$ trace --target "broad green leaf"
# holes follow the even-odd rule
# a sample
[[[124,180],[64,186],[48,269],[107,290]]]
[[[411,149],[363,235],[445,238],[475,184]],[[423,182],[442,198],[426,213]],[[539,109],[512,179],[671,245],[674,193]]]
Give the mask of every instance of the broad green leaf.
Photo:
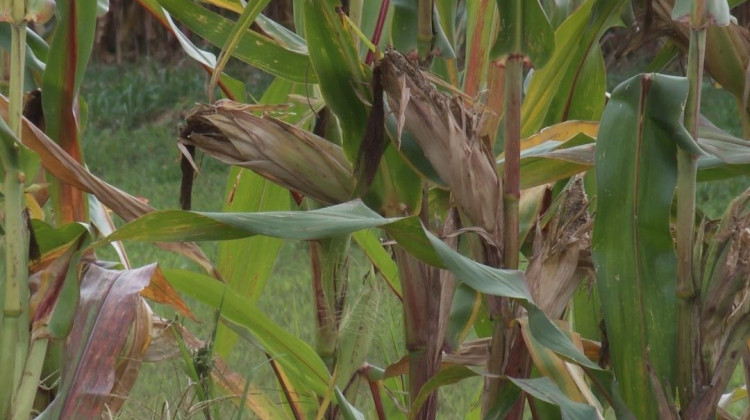
[[[300,83],[316,83],[316,77],[314,72],[310,70],[310,62],[308,57],[304,54],[285,48],[275,41],[248,29],[234,50],[233,56],[240,60],[267,72]],[[230,36],[233,26],[233,22],[195,3],[178,0],[158,0],[162,7],[194,33],[215,46],[222,47]]]
[[[598,420],[601,418],[594,407],[589,405],[570,401],[551,380],[546,378],[523,379],[511,378],[507,379],[528,394],[543,401],[559,406],[561,411],[563,420],[583,420],[587,419]]]
[[[698,169],[699,169],[697,178],[699,182],[713,181],[738,177],[739,176],[746,176],[750,175],[750,164],[740,164],[734,165],[725,163],[720,159],[714,156],[706,156],[698,158]]]
[[[698,145],[707,152],[717,157],[726,163],[737,165],[750,163],[750,141],[736,137],[718,128],[705,118],[701,117],[698,130]]]
[[[223,46],[220,54],[217,60],[214,72],[209,83],[209,97],[212,97],[212,90],[218,81],[229,59],[244,36],[248,28],[269,2],[271,0],[254,0],[249,4],[245,3],[241,14],[238,19],[234,24],[232,29]]]
[[[529,57],[534,68],[542,68],[549,60],[555,49],[555,35],[545,13],[538,0],[496,0],[500,16],[498,37],[491,51],[491,56],[497,58],[510,55],[519,54]]]
[[[308,54],[307,47],[305,40],[301,37],[278,23],[262,14],[259,14],[256,19],[255,22],[265,33],[287,49],[289,50],[298,52],[302,54]]]
[[[203,66],[206,70],[213,71],[216,66],[216,58],[214,54],[208,51],[198,48],[177,26],[172,19],[170,14],[163,9],[156,0],[139,0],[139,3],[173,34],[182,47],[186,54]],[[238,81],[223,73],[222,72],[219,85],[222,89],[231,99],[244,102],[246,97],[244,83]]]
[[[397,50],[405,54],[410,53],[417,50],[417,7],[415,1],[405,0],[391,0],[391,7],[393,10],[393,17],[390,28],[389,40],[391,45]]]
[[[431,265],[451,270],[464,282],[477,290],[491,294],[498,294],[525,300],[529,298],[521,273],[517,271],[494,269],[471,260],[457,253],[423,227],[417,217],[395,218],[383,218],[358,200],[313,211],[250,213],[202,213],[173,210],[159,211],[146,215],[138,220],[127,224],[108,237],[106,241],[121,239],[148,241],[223,240],[240,238],[259,234],[289,239],[308,240],[332,237],[379,226],[390,234],[413,255]]]
[[[360,412],[349,402],[337,386],[334,390],[335,396],[340,408],[341,412],[341,416],[346,420],[365,420],[365,416]]]
[[[436,391],[439,387],[456,383],[467,378],[477,376],[476,372],[462,365],[453,365],[446,368],[442,369],[425,383],[412,403],[408,417],[409,420],[415,419],[422,405],[426,402],[429,395]]]
[[[220,240],[237,239],[259,234],[290,239],[308,240],[333,237],[369,228],[379,227],[395,238],[400,245],[415,257],[431,265],[452,271],[458,280],[483,293],[521,300],[528,312],[530,329],[535,338],[545,346],[566,358],[593,369],[599,368],[583,356],[563,333],[532,303],[521,272],[513,270],[503,270],[486,266],[457,253],[441,240],[424,228],[416,216],[401,218],[383,218],[357,200],[335,206],[316,210],[300,212],[230,213],[202,213],[172,210],[154,212],[122,227],[99,244],[120,239],[148,241]]]
[[[676,368],[674,355],[676,340],[677,301],[675,296],[676,260],[673,240],[670,230],[670,211],[677,177],[676,160],[677,137],[688,135],[682,124],[682,114],[688,87],[686,79],[657,75],[637,75],[615,88],[602,118],[596,155],[597,211],[593,233],[592,248],[602,309],[611,349],[611,364],[622,391],[624,399],[637,418],[657,418],[659,413],[649,373],[650,368],[667,393],[672,392]]]
[[[347,31],[336,12],[336,8],[340,5],[338,0],[320,0],[304,2],[304,25],[312,69],[317,76],[322,95],[327,104],[340,121],[343,139],[342,147],[351,162],[355,161],[364,132],[368,114],[368,109],[362,101],[371,97],[369,90],[369,69],[365,68],[361,62],[356,48],[357,44],[356,38]]]
[[[535,368],[544,376],[548,377],[554,381],[565,395],[577,402],[585,402],[584,398],[562,360],[546,348],[542,346],[528,333],[528,321],[522,318],[518,320],[521,326],[521,330],[523,334],[524,340],[534,363]]]
[[[75,312],[73,328],[64,343],[61,380],[56,397],[37,419],[43,420],[85,418],[89,419],[98,418],[102,415],[106,400],[116,383],[115,370],[118,357],[124,352],[128,353],[127,345],[133,345],[128,336],[136,316],[136,311],[141,299],[139,294],[148,284],[156,269],[155,264],[135,270],[123,271],[108,271],[91,263],[85,271],[80,288],[80,302]]]
[[[390,255],[384,248],[379,239],[375,234],[373,230],[364,230],[352,233],[353,238],[380,275],[385,279],[389,287],[400,300],[401,296],[401,287],[400,280],[398,276],[398,268]]]
[[[451,311],[445,336],[445,342],[449,345],[451,349],[457,349],[471,331],[480,312],[482,304],[482,296],[474,290],[464,284],[460,284],[456,288],[451,307]]]
[[[535,340],[536,340],[543,346],[553,351],[559,355],[584,367],[595,370],[599,370],[601,368],[585,357],[573,344],[567,335],[562,332],[550,319],[545,316],[542,310],[535,305],[527,302],[524,306],[527,310],[529,326],[529,330]]]
[[[221,316],[231,322],[249,330],[257,341],[282,367],[299,392],[309,391],[319,396],[325,395],[330,381],[330,376],[323,362],[309,345],[286,331],[269,318],[249,300],[228,289],[225,285],[207,276],[183,270],[163,270],[164,274],[177,290],[215,309],[221,309]]]
[[[484,420],[499,420],[506,419],[507,416],[513,408],[521,394],[521,389],[516,386],[504,386],[500,392],[497,399],[483,419]]]
[[[547,66],[534,72],[522,106],[522,136],[527,137],[535,133],[543,127],[569,119],[576,119],[597,120],[604,106],[606,85],[601,73],[604,69],[599,40],[606,30],[620,24],[620,11],[629,3],[625,0],[588,0],[577,9],[555,32],[556,48]]]
[[[581,133],[564,142],[550,140],[537,146],[523,150],[521,154],[521,180],[520,185],[522,189],[526,189],[556,181],[590,169],[593,165],[595,147],[593,139]],[[505,159],[499,159],[498,165],[501,169]]]
[[[216,264],[216,268],[233,291],[253,302],[257,301],[271,273],[283,241],[267,236],[255,236],[234,241],[223,241],[219,243]],[[233,211],[256,212],[262,211],[285,210],[289,208],[290,199],[288,191],[277,185],[248,170],[233,167],[228,178],[226,199],[223,211],[229,212]],[[227,330],[219,326],[215,343],[216,352],[226,357],[234,344],[233,334],[227,334]]]
[[[254,302],[258,299],[271,273],[282,244],[280,239],[262,236],[258,236],[234,241],[223,241],[219,243],[217,255],[217,269],[232,290]],[[227,180],[224,204],[221,211],[230,212],[248,212],[288,210],[290,206],[289,191],[248,170],[232,167]],[[272,104],[286,102],[290,93],[294,90],[294,84],[278,77],[266,91],[261,99],[261,103]],[[220,324],[217,330],[215,349],[218,353],[227,356],[233,346],[235,336]],[[293,113],[289,122],[295,122],[305,114]]]
[[[32,225],[40,252],[43,255],[61,247],[65,247],[80,236],[87,232],[86,226],[79,223],[69,223],[59,228],[55,228],[46,223],[39,220],[32,219]]]
[[[61,148],[78,162],[83,162],[82,150],[79,141],[79,129],[77,115],[77,107],[78,93],[93,46],[96,27],[97,0],[62,0],[57,2],[58,16],[54,37],[51,42],[42,83],[43,94],[42,99],[47,135],[59,144]],[[52,177],[50,191],[57,221],[85,221],[88,208],[82,192]]]

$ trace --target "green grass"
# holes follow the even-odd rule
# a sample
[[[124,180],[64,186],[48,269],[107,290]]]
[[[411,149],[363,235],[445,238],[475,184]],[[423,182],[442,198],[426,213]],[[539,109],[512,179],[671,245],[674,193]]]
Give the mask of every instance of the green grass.
[[[86,161],[91,171],[117,187],[148,200],[151,205],[159,209],[178,208],[180,175],[175,138],[184,112],[205,98],[206,76],[198,67],[187,63],[168,67],[142,62],[120,68],[97,65],[90,67],[81,92],[88,105],[88,122],[83,136]],[[290,332],[312,343],[314,327],[309,292],[310,271],[307,263],[306,244],[288,242],[283,247],[273,274],[258,304],[261,309]],[[134,390],[119,419],[159,418],[162,405],[167,401],[173,413],[191,405],[181,399],[187,387],[182,360],[156,364],[145,364]],[[387,292],[388,299],[379,310],[369,315],[378,329],[371,350],[371,360],[380,363],[397,358],[401,352],[401,308]],[[193,201],[195,210],[216,211],[221,209],[228,170],[226,166],[208,158],[203,160],[200,175],[195,182]],[[277,385],[261,351],[242,340],[228,359],[239,373],[246,374],[277,401],[282,401]],[[732,198],[750,185],[750,179],[746,178],[701,184],[698,191],[699,206],[709,216],[718,218]],[[721,127],[737,135],[739,131],[733,100],[720,90],[707,85],[704,95],[704,114]],[[475,379],[460,388],[453,387],[441,392],[440,418],[457,418],[467,412],[482,381]],[[137,266],[157,261],[164,267],[198,269],[193,263],[182,257],[162,251],[149,244],[127,243],[127,248],[132,262]],[[209,337],[213,327],[211,311],[193,302],[188,302],[203,322],[198,324],[188,323],[189,328],[203,338]],[[248,89],[258,96],[266,79],[247,72]],[[201,244],[210,257],[215,255],[217,244]],[[170,309],[155,305],[156,311],[166,317],[174,317]],[[114,260],[114,253],[104,250],[99,257]],[[230,415],[234,410],[222,403],[224,417]]]

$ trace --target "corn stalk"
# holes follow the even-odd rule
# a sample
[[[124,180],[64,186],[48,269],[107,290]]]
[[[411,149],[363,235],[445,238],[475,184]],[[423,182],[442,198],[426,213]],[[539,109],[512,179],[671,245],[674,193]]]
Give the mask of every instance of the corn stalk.
[[[0,389],[0,414],[7,418],[23,418],[28,416],[35,389],[31,389],[32,395],[26,395],[29,390],[24,386],[19,400],[19,387],[22,382],[38,380],[42,361],[38,356],[40,348],[43,357],[46,346],[46,339],[31,354],[35,356],[31,360],[29,349],[30,343],[28,301],[29,295],[27,266],[29,233],[27,229],[28,222],[24,207],[24,189],[27,175],[23,172],[22,146],[17,142],[21,135],[26,38],[25,2],[21,0],[8,0],[1,3],[2,12],[11,23],[10,85],[9,92],[11,107],[7,122],[3,122],[0,128],[3,146],[1,158],[4,172],[4,215],[5,267],[2,331],[0,338],[0,369],[9,375]],[[27,361],[31,361],[29,376],[23,374]]]

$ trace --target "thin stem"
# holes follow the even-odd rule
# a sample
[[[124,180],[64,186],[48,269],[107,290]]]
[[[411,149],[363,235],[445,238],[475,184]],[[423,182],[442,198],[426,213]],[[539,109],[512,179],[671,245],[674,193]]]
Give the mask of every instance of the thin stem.
[[[8,310],[9,301],[6,294],[4,315],[0,332],[0,371],[5,372],[15,372],[16,344],[18,340],[17,334],[18,328],[18,315],[11,314]],[[0,418],[10,418],[11,401],[13,400],[15,388],[14,384],[15,380],[0,380]]]
[[[26,368],[23,374],[23,378],[16,397],[14,411],[13,420],[25,420],[29,418],[29,414],[33,408],[33,404],[37,391],[49,341],[45,338],[33,340],[26,364]]]
[[[519,242],[518,211],[518,204],[520,196],[520,152],[521,118],[522,62],[521,56],[510,56],[506,64],[505,85],[505,126],[503,179],[504,195],[504,266],[508,269],[518,269]]]
[[[379,45],[388,11],[390,0],[382,0],[382,1],[378,16],[371,40],[372,45],[377,46]],[[365,64],[369,66],[373,62],[374,56],[374,51],[369,49],[365,60]]]
[[[699,287],[693,277],[693,259],[695,212],[695,201],[697,166],[697,156],[686,150],[678,149],[677,214],[676,249],[678,262],[678,277],[676,294],[681,300],[678,312],[678,329],[677,334],[678,348],[683,350],[678,353],[678,389],[682,406],[688,406],[696,393],[696,382],[700,381],[699,357],[697,335],[698,315],[697,311],[699,300]],[[691,30],[688,60],[687,76],[689,87],[685,116],[685,125],[695,140],[698,135],[698,123],[700,112],[701,89],[705,49],[706,30],[693,26]],[[696,9],[700,9],[699,2],[696,2]]]
[[[25,53],[26,35],[26,22],[16,24],[12,24],[11,53],[11,65],[9,95],[9,126],[17,139],[21,138],[22,117],[24,82]],[[23,2],[16,1],[14,4],[14,16],[16,6],[19,2],[23,8]]]
[[[426,60],[432,47],[433,33],[432,21],[433,17],[433,0],[418,0],[418,24],[417,43],[420,60]]]
[[[522,56],[510,55],[507,60],[505,69],[504,110],[505,127],[503,181],[503,198],[504,208],[503,231],[504,237],[503,266],[508,269],[518,269],[519,243],[518,208],[520,193],[520,173],[519,168],[520,156],[521,100],[522,78]],[[503,384],[501,377],[504,373],[506,346],[509,341],[507,337],[508,332],[506,324],[512,310],[506,303],[499,303],[502,307],[493,309],[494,325],[490,350],[490,358],[487,366],[488,372],[497,377],[486,379],[483,406],[483,412],[486,414],[496,402]]]
[[[14,399],[19,385],[29,343],[28,320],[28,310],[27,235],[23,213],[23,188],[25,176],[19,169],[19,146],[16,139],[20,139],[26,27],[23,21],[24,2],[16,0],[11,3],[11,12],[15,22],[11,24],[11,47],[10,84],[9,91],[10,101],[9,128],[14,133],[2,132],[4,148],[0,157],[5,173],[4,186],[5,204],[4,215],[6,267],[4,293],[0,365],[0,371],[13,376],[3,380],[0,386],[0,407],[4,407],[6,415],[12,413],[15,405]]]

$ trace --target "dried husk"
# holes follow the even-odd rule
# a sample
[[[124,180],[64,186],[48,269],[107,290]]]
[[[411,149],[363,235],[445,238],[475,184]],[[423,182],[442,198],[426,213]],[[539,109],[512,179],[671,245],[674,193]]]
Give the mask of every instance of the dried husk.
[[[272,181],[289,189],[298,192],[324,204],[337,204],[351,199],[355,185],[351,163],[347,160],[343,149],[321,137],[271,117],[255,115],[250,107],[227,100],[221,100],[212,105],[200,105],[189,114],[186,127],[182,131],[179,141],[183,145],[196,147],[211,156],[226,163],[250,169]]]
[[[426,81],[420,70],[398,52],[389,50],[380,64],[383,72],[383,86],[387,94],[390,107],[396,114],[398,125],[407,128],[441,178],[447,183],[460,210],[469,217],[474,224],[484,229],[495,239],[501,238],[502,214],[501,183],[497,175],[492,153],[483,144],[479,137],[483,116],[465,108],[461,99],[448,97],[437,91],[433,85]]]
[[[584,264],[581,264],[582,251],[589,248],[591,224],[587,212],[588,201],[583,188],[582,178],[578,175],[557,200],[558,205],[551,208],[551,217],[543,231],[542,223],[538,223],[533,246],[534,252],[526,272],[526,277],[530,292],[534,300],[550,319],[560,319],[563,313],[579,284],[589,273]]]
[[[704,363],[708,367],[715,367],[727,347],[733,347],[732,340],[741,342],[747,340],[750,329],[750,188],[733,201],[721,221],[716,231],[709,240],[704,262],[703,283],[701,318],[702,351]]]

